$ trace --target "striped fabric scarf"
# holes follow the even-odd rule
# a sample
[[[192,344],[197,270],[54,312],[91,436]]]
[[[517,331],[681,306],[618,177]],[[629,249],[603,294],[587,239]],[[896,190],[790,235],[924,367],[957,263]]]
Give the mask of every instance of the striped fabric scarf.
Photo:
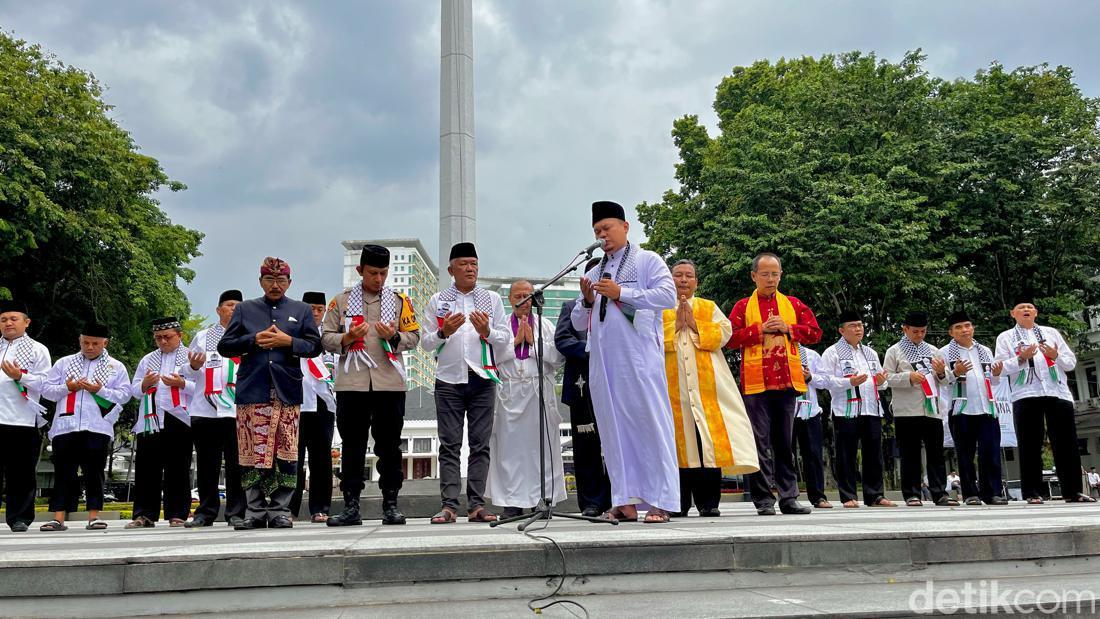
[[[1034,356],[1028,362],[1028,368],[1026,372],[1022,371],[1018,373],[1015,383],[1018,386],[1029,383],[1038,378]],[[1028,331],[1018,324],[1013,329],[1015,344],[1017,355],[1022,348],[1028,346],[1026,338]],[[1053,383],[1058,384],[1059,380],[1055,366],[1055,361],[1042,353],[1042,357],[1045,361],[1050,378]],[[1040,328],[1036,324],[1030,330],[1035,342],[1040,345],[1046,341]]]
[[[996,416],[996,403],[991,383],[993,356],[989,349],[975,341],[972,345],[977,347],[988,405],[986,413]],[[967,376],[956,377],[949,415],[956,414],[962,414],[966,409],[968,402],[966,391]],[[949,371],[953,371],[955,363],[963,358],[963,349],[953,338],[948,346],[947,361]]]
[[[204,398],[215,410],[233,410],[235,403],[236,377],[240,362],[240,357],[224,358],[217,351],[217,347],[225,332],[225,328],[219,323],[208,329],[205,336],[204,346],[206,357],[206,361],[204,369]],[[222,369],[223,363],[227,366],[223,373]]]
[[[37,360],[33,339],[28,336],[24,335],[13,341],[2,340],[5,345],[4,353],[0,355],[0,359],[11,359],[16,363],[22,374],[27,374]],[[31,400],[26,387],[18,379],[15,383],[23,398],[25,407],[37,416],[36,422],[40,426],[45,423],[43,416],[46,409],[39,402]]]
[[[936,416],[937,412],[936,399],[936,393],[932,383],[932,373],[931,360],[937,351],[926,342],[922,341],[918,344],[913,343],[909,338],[903,336],[898,342],[899,348],[905,358],[912,366],[918,372],[923,376],[921,386],[924,397],[923,406],[926,416]]]
[[[442,329],[445,316],[453,311],[454,306],[460,293],[453,283],[449,288],[439,293],[438,300],[437,323],[438,328]],[[491,347],[485,338],[480,338],[482,368],[491,381],[497,384],[501,383],[495,363],[495,358]],[[493,312],[492,296],[482,288],[475,287],[473,291],[475,310],[484,313],[492,319]],[[435,353],[437,357],[447,343],[445,339],[437,348]]]
[[[348,290],[348,302],[344,318],[344,328],[348,330],[365,322],[365,306],[362,285],[356,285]],[[404,303],[402,297],[390,287],[383,287],[380,293],[380,321],[384,323],[396,322],[398,318],[399,305]],[[354,360],[358,371],[360,360],[369,368],[376,368],[377,364],[369,354],[366,348],[365,340],[359,339],[352,342],[344,356],[344,373],[350,372],[350,363]],[[400,357],[393,349],[388,340],[380,338],[381,345],[390,363],[399,373],[403,380],[407,377]]]
[[[114,376],[116,372],[115,367],[110,362],[110,355],[105,348],[100,356],[90,362],[93,366],[89,374],[93,381],[101,385],[106,385]],[[66,366],[66,379],[77,380],[85,377],[84,370],[85,358],[83,354],[79,353],[71,356]],[[101,410],[101,414],[105,416],[117,408],[121,409],[121,405],[112,402],[102,397],[97,393],[91,395]],[[80,391],[71,391],[67,394],[65,409],[59,416],[69,416],[75,414],[77,397]]]
[[[141,414],[133,429],[134,434],[160,432],[163,423],[159,415],[155,400],[156,393],[161,382],[158,380],[144,393],[141,404]],[[163,353],[158,349],[146,355],[143,360],[146,364],[146,370],[157,374],[161,373]],[[177,348],[174,354],[172,372],[177,374],[185,364],[189,363],[186,348],[181,344]],[[181,389],[177,387],[170,387],[173,409],[183,406],[183,395]]]
[[[809,381],[807,380],[807,388],[806,392],[798,393],[796,400],[796,417],[800,419],[809,419],[812,412],[811,408],[812,404],[808,399],[808,395],[813,387],[809,385]],[[803,368],[809,368],[809,358],[806,347],[800,343],[798,344],[799,350],[799,357],[803,362]]]
[[[836,344],[838,358],[844,369],[844,377],[849,378],[858,374],[854,364],[854,348],[842,337]],[[846,389],[845,418],[857,417],[861,415],[863,408],[863,399],[861,393],[861,386],[851,386]],[[880,372],[876,357],[865,346],[859,346],[861,351],[872,374]],[[877,386],[873,386],[877,407],[879,398]],[[874,381],[873,376],[867,379]]]
[[[618,284],[637,284],[638,279],[636,261],[636,253],[632,244],[628,243],[624,249],[622,258],[612,279]],[[633,306],[620,300],[614,300],[615,305],[632,325],[637,310]],[[605,253],[599,265],[596,280],[603,278],[609,258],[608,254]],[[603,322],[605,318],[607,299],[601,297],[599,313],[599,321]]]

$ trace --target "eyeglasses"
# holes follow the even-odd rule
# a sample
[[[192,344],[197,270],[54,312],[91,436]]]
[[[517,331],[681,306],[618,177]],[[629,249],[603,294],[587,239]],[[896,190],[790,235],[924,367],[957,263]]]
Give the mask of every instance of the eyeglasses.
[[[171,334],[159,335],[154,335],[153,339],[157,342],[163,342],[170,341],[179,336],[181,334],[175,333]]]
[[[290,282],[290,278],[283,276],[279,277],[265,276],[260,278],[263,284],[269,285],[273,284],[286,285]]]

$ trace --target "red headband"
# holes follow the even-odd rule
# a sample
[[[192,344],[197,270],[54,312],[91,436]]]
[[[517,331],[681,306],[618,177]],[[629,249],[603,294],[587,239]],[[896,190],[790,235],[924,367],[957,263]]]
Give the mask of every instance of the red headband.
[[[266,257],[263,262],[260,268],[260,276],[266,276],[264,275],[277,276],[284,275],[289,277],[291,273],[290,265],[286,262],[278,258],[272,257]]]

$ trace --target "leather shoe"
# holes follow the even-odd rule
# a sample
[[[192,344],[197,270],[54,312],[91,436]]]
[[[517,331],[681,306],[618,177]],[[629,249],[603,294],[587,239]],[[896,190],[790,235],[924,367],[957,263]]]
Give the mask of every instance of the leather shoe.
[[[21,521],[18,521],[10,525],[11,532],[27,532],[30,526],[26,523]]]
[[[590,506],[585,508],[581,511],[581,515],[588,517],[601,517],[603,513],[598,507]]]
[[[235,528],[238,525],[244,522],[244,518],[239,516],[231,516],[228,521],[228,525]]]
[[[279,515],[270,520],[268,524],[268,528],[293,528],[293,523],[291,519],[283,515]]]
[[[214,524],[212,520],[208,520],[204,517],[200,516],[195,516],[189,521],[185,522],[184,527],[189,528],[198,528],[207,526],[211,526]]]
[[[780,511],[786,515],[804,515],[812,513],[812,509],[810,507],[804,506],[795,501],[790,501],[792,502],[780,505]]]
[[[1000,496],[994,496],[985,502],[989,505],[1003,506],[1008,504],[1007,498]]]
[[[711,509],[703,509],[699,510],[699,517],[721,517],[721,511],[717,508],[713,508]]]
[[[761,516],[773,516],[777,514],[773,505],[769,505],[757,509],[757,514]]]
[[[267,522],[264,520],[256,518],[243,518],[238,524],[234,525],[234,530],[250,530],[267,528]]]

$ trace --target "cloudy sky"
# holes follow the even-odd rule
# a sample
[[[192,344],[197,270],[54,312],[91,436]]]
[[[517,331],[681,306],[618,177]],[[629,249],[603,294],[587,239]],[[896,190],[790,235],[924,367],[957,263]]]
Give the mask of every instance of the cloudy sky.
[[[294,265],[296,291],[340,289],[341,239],[419,237],[434,256],[438,242],[438,206],[440,7],[438,0],[330,0],[326,2],[91,0],[44,5],[24,0],[0,0],[0,28],[47,48],[65,62],[93,72],[104,85],[115,117],[145,153],[158,158],[170,176],[189,185],[188,191],[159,197],[172,220],[206,233],[195,282],[185,288],[197,311],[208,313],[221,289],[238,286],[252,294],[260,258],[280,254]],[[1044,63],[1071,65],[1085,94],[1100,97],[1100,62],[1095,42],[1100,2],[842,2],[615,0],[474,0],[478,231],[484,274],[548,274],[591,239],[588,203],[611,198],[627,205],[656,200],[671,186],[676,155],[669,133],[673,119],[686,113],[698,114],[713,127],[713,89],[732,67],[764,59],[860,50],[896,60],[907,50],[923,47],[931,73],[948,78],[969,76],[995,59],[1009,66]]]

